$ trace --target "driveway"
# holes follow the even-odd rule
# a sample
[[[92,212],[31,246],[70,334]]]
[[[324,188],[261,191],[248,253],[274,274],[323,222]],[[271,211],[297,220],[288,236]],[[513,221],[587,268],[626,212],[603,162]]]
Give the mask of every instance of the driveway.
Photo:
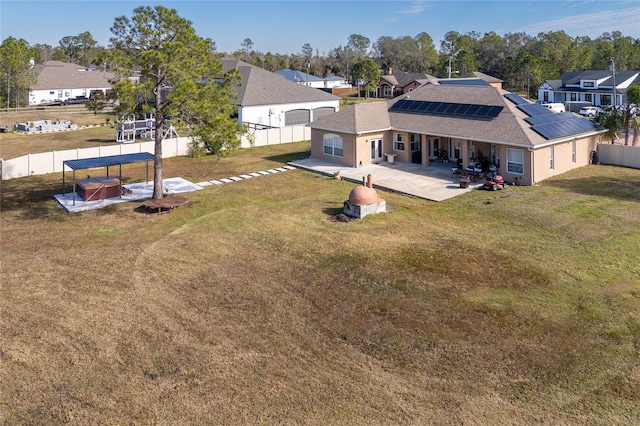
[[[371,174],[374,187],[385,189],[433,201],[443,201],[476,189],[482,184],[472,184],[467,188],[460,188],[457,177],[453,177],[451,168],[454,163],[432,163],[429,167],[424,167],[418,164],[398,163],[399,162],[373,164],[357,168],[353,168],[309,158],[289,162],[289,164],[295,167],[331,176],[337,173],[343,178],[350,181],[361,183],[365,180],[367,175]]]

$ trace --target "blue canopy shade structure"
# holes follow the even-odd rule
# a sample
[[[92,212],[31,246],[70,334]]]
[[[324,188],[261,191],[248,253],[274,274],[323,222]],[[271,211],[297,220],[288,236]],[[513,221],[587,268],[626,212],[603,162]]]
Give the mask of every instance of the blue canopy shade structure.
[[[107,167],[117,165],[128,164],[149,161],[151,161],[155,158],[153,154],[146,152],[140,152],[142,153],[137,153],[117,155],[73,160],[65,160],[62,165],[70,167],[72,170],[93,168],[100,167]]]
[[[81,159],[63,161],[63,194],[66,193],[65,188],[65,167],[67,166],[73,170],[73,195],[74,193],[73,203],[75,206],[76,182],[76,170],[103,167],[107,167],[107,176],[109,175],[108,168],[112,166],[119,166],[119,179],[121,183],[122,169],[121,165],[143,162],[147,162],[147,182],[148,180],[148,162],[154,160],[154,154],[147,152],[137,153],[125,154],[101,157],[96,157]]]

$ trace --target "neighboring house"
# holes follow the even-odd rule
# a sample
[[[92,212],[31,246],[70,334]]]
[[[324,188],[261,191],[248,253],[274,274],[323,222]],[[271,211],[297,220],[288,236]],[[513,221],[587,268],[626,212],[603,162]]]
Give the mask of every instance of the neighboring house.
[[[306,124],[323,116],[332,114],[339,110],[340,102],[340,97],[290,81],[274,73],[235,59],[222,59],[225,71],[234,68],[239,71],[242,79],[241,83],[237,90],[237,98],[231,101],[238,106],[238,121],[252,128],[279,128],[294,125]]]
[[[89,97],[92,91],[102,91],[105,95],[107,90],[112,88],[111,80],[115,77],[114,73],[58,61],[47,61],[34,67],[37,77],[36,83],[29,89],[27,105],[35,105],[63,101],[80,97]]]
[[[379,83],[376,92],[376,97],[381,98],[393,98],[409,92],[428,81],[437,80],[436,77],[423,73],[393,72],[392,68],[389,68],[388,73],[380,77]]]
[[[336,88],[351,87],[351,85],[347,84],[344,78],[337,76],[333,76],[322,78],[299,71],[288,69],[284,69],[275,72],[275,74],[280,75],[288,80],[298,84],[320,89],[331,89]]]
[[[635,84],[640,84],[640,71],[616,71],[614,77],[611,71],[594,70],[578,72],[568,72],[561,75],[560,79],[554,80],[546,80],[538,89],[538,100],[542,103],[562,103],[566,104],[575,103],[579,106],[593,106],[604,107],[613,105],[613,97],[615,92],[615,105],[625,104],[627,100],[626,91],[629,86]],[[575,112],[575,108],[567,108]]]
[[[386,101],[356,104],[329,116],[323,117],[311,123],[311,158],[351,167],[357,167],[389,160],[426,165],[437,159],[448,161],[454,166],[460,162],[465,167],[478,162],[485,168],[494,165],[505,180],[525,185],[531,185],[553,176],[588,164],[604,130],[591,121],[571,113],[554,114],[542,105],[531,103],[516,95],[488,85],[452,85],[432,83],[416,88],[411,93]]]

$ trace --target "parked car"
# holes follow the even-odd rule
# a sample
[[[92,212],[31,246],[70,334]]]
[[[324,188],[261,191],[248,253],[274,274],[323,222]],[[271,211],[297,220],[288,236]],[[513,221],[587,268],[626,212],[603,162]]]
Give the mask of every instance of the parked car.
[[[595,117],[598,113],[602,111],[601,108],[593,106],[588,106],[590,107],[582,107],[579,112],[580,115],[587,117]]]
[[[89,98],[88,98],[84,96],[77,96],[74,98],[70,98],[62,102],[62,105],[66,105],[79,104],[85,103],[89,101]]]
[[[555,113],[561,113],[566,111],[564,104],[560,103],[545,103],[547,104],[542,104],[543,106],[552,111]]]

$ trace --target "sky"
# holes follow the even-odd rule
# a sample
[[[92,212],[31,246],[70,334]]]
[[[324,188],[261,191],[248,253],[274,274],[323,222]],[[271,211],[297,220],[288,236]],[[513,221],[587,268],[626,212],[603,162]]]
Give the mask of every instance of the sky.
[[[252,50],[264,53],[301,54],[303,45],[307,43],[320,55],[327,54],[330,50],[347,44],[350,35],[357,34],[367,37],[373,45],[381,36],[397,37],[415,36],[423,31],[430,35],[437,49],[446,32],[453,31],[463,34],[474,31],[482,34],[494,32],[501,36],[520,31],[532,36],[542,32],[563,31],[571,37],[586,36],[595,39],[603,34],[618,31],[624,36],[640,39],[640,0],[500,0],[496,1],[474,0],[420,0],[404,1],[346,0],[248,1],[244,0],[224,1],[209,0],[152,2],[146,1],[108,0],[59,1],[53,0],[0,0],[0,34],[2,41],[9,37],[22,38],[30,44],[48,44],[56,47],[64,36],[75,36],[88,30],[100,46],[108,46],[114,19],[120,16],[132,17],[135,7],[162,5],[176,10],[179,16],[190,21],[199,36],[214,40],[218,52],[231,53],[241,49],[245,38],[253,41]]]

